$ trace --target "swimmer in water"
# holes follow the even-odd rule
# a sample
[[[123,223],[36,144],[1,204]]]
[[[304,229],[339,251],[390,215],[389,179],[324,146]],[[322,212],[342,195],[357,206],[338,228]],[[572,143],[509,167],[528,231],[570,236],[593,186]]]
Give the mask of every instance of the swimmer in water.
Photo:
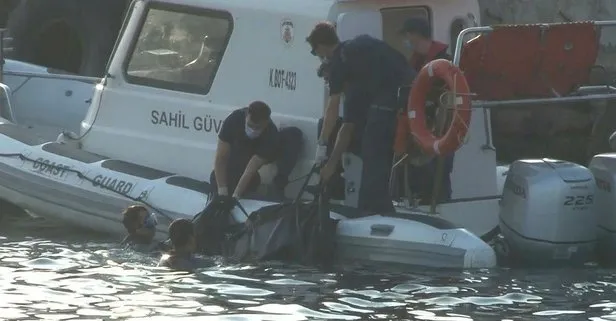
[[[170,224],[168,233],[172,246],[172,250],[162,256],[158,266],[163,266],[175,270],[192,272],[197,266],[197,261],[194,255],[196,246],[195,232],[193,224],[190,220],[184,219],[176,219]]]
[[[155,235],[156,229],[158,222],[155,214],[148,211],[147,208],[141,205],[132,205],[123,211],[123,224],[129,235],[124,239],[123,244],[128,244],[138,250],[144,250],[148,251],[154,248],[156,244],[153,244],[153,240]]]

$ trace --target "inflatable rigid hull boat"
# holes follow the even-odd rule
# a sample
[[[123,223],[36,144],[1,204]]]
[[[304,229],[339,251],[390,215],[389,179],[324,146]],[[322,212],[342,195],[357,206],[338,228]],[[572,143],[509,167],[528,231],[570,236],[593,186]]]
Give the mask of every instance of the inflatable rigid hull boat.
[[[120,234],[125,233],[120,214],[125,207],[136,202],[141,202],[158,214],[159,222],[156,239],[161,240],[166,239],[168,223],[177,218],[191,218],[203,211],[208,200],[209,184],[186,177],[86,152],[63,144],[42,141],[31,133],[13,124],[5,123],[0,125],[0,197],[35,213],[55,218],[98,231]],[[494,250],[477,236],[438,217],[422,214],[407,214],[377,215],[358,217],[352,208],[334,205],[330,211],[332,219],[337,219],[337,257],[344,260],[362,260],[446,268],[487,268],[496,266],[496,256]],[[242,207],[249,213],[275,203],[256,200],[241,200]],[[243,222],[247,216],[236,208],[232,214],[236,221]]]

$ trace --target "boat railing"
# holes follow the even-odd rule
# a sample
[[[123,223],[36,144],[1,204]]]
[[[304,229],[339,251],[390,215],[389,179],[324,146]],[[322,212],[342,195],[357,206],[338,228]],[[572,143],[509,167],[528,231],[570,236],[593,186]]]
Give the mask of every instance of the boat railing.
[[[473,88],[472,82],[470,88],[473,93],[472,109],[482,109],[484,120],[484,125],[486,141],[481,148],[485,150],[495,150],[492,141],[492,134],[489,110],[493,108],[510,107],[521,107],[540,108],[546,105],[560,105],[582,103],[594,101],[607,101],[616,100],[616,88],[610,84],[596,85],[580,85],[574,90],[560,94],[555,89],[545,90],[553,95],[549,97],[537,97],[527,96],[522,98],[509,95],[504,99],[484,99],[475,93],[480,92],[489,92],[489,89],[481,88]],[[596,36],[594,39],[578,38],[578,41],[592,44],[587,51],[592,53],[585,57],[588,64],[592,58],[592,64],[589,69],[579,72],[582,74],[586,71],[589,78],[593,67],[597,67],[596,60],[599,50],[600,31],[605,27],[616,27],[616,19],[607,21],[602,21],[562,23],[550,23],[519,25],[507,25],[472,27],[462,30],[457,38],[454,52],[453,63],[458,66],[466,73],[464,63],[465,45],[483,35],[489,36],[493,32],[500,29],[519,29],[521,36],[530,34],[523,34],[532,28],[538,28],[542,34],[538,44],[543,47],[545,40],[545,31],[558,26],[569,26],[580,30],[590,23]],[[537,62],[527,44],[528,38],[522,41],[515,39],[519,44],[517,54],[526,55],[526,60],[529,64]],[[553,48],[559,50],[575,50],[572,43],[567,42],[561,47]],[[498,54],[508,54],[509,47],[498,52],[499,48],[490,48]],[[501,43],[510,46],[511,41],[501,41]],[[535,48],[538,53],[545,53],[540,50]],[[535,79],[525,79],[529,82]],[[558,41],[565,41],[562,37]],[[475,37],[467,42],[470,37]],[[531,52],[524,52],[529,49]],[[525,58],[521,58],[523,62]]]
[[[40,73],[31,72],[11,71],[3,71],[3,74],[5,75],[24,77],[29,79],[33,78],[52,79],[75,81],[83,82],[87,83],[96,84],[100,83],[104,78],[75,75],[67,74]]]
[[[572,104],[576,103],[600,100],[616,100],[616,87],[609,85],[602,85],[598,86],[581,86],[570,93],[560,96],[556,94],[552,97],[493,100],[482,100],[484,99],[473,100],[472,107],[475,108],[489,109],[499,107],[506,107],[536,105],[539,106],[549,104]],[[465,44],[467,39],[472,36],[477,36],[490,33],[499,28],[499,26],[482,26],[480,27],[472,27],[462,30],[458,36],[455,46],[453,61],[454,65],[460,66]],[[608,20],[604,21],[593,21],[592,24],[597,28],[616,27],[616,20]],[[512,27],[520,27],[537,26],[543,30],[546,30],[555,25],[563,25],[560,23],[546,23],[542,24],[520,25]],[[523,40],[520,45],[524,46]],[[471,91],[474,89],[471,84]],[[597,43],[600,39],[596,39]]]
[[[481,148],[485,150],[496,150],[492,143],[490,112],[492,108],[523,106],[540,108],[546,105],[573,104],[594,101],[616,100],[616,88],[610,84],[596,85],[583,84],[589,77],[593,67],[595,67],[599,49],[600,29],[607,27],[616,27],[616,20],[605,21],[515,25],[471,27],[461,31],[457,38],[454,51],[453,64],[460,68],[469,82],[472,100],[472,109],[482,109],[484,119],[485,141]],[[555,64],[562,69],[566,65],[563,61],[574,61],[575,79],[558,79],[552,83],[536,70],[529,73],[529,69],[532,65],[543,68],[547,66],[553,69]],[[441,179],[443,174],[443,163],[439,162],[434,180],[434,187],[429,213],[436,214],[436,208]],[[527,69],[520,71],[504,58],[499,61],[499,56],[513,57],[516,63],[523,65]],[[547,53],[566,53],[564,60],[556,63]],[[561,32],[549,40],[545,33],[551,29]],[[500,32],[501,39],[497,36],[490,39],[490,33],[497,34],[496,30]],[[582,55],[583,61],[575,61],[575,55]],[[570,30],[577,32],[574,36],[563,31]],[[543,88],[533,90],[532,84],[536,84]],[[478,40],[472,49],[469,45],[473,40]],[[491,79],[502,82],[495,86]],[[508,81],[516,88],[507,88]],[[500,194],[486,198],[500,198]],[[523,36],[535,36],[528,40]],[[505,79],[513,75],[515,79]],[[410,204],[405,207],[416,208]],[[486,33],[488,37],[480,39]],[[587,49],[582,44],[590,45]],[[592,34],[596,37],[585,37]],[[472,36],[476,37],[468,41]]]

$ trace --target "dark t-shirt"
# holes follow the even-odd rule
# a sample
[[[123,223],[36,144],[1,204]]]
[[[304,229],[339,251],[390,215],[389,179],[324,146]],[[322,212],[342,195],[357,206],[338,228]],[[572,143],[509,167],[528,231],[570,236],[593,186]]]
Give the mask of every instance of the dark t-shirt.
[[[368,107],[372,104],[378,104],[392,107],[396,105],[397,94],[398,88],[410,81],[411,71],[405,58],[402,54],[381,40],[366,35],[362,35],[353,39],[343,42],[337,47],[331,60],[330,89],[330,94],[340,94],[343,90],[343,85],[348,84],[345,93],[345,102],[343,106],[343,122],[352,123],[358,126],[363,126],[366,120]]]
[[[231,162],[238,162],[245,167],[252,156],[256,155],[270,162],[275,160],[278,155],[279,135],[278,130],[272,122],[267,126],[260,136],[254,139],[249,138],[246,134],[246,120],[247,108],[241,108],[231,113],[223,122],[222,127],[218,136],[220,140],[230,144],[231,146]]]

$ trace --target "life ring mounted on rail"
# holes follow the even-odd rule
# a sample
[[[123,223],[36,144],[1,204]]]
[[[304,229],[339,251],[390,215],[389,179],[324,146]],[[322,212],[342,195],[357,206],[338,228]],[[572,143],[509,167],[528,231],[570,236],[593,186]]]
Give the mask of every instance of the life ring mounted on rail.
[[[416,78],[410,91],[407,108],[408,124],[411,133],[422,150],[428,154],[447,155],[454,153],[464,142],[471,119],[471,95],[469,86],[461,70],[446,59],[437,59],[429,63],[422,68]],[[437,137],[427,128],[425,108],[427,96],[433,86],[433,81],[435,77],[444,81],[449,89],[453,94],[452,104],[453,110],[453,115],[450,126],[442,137]]]

